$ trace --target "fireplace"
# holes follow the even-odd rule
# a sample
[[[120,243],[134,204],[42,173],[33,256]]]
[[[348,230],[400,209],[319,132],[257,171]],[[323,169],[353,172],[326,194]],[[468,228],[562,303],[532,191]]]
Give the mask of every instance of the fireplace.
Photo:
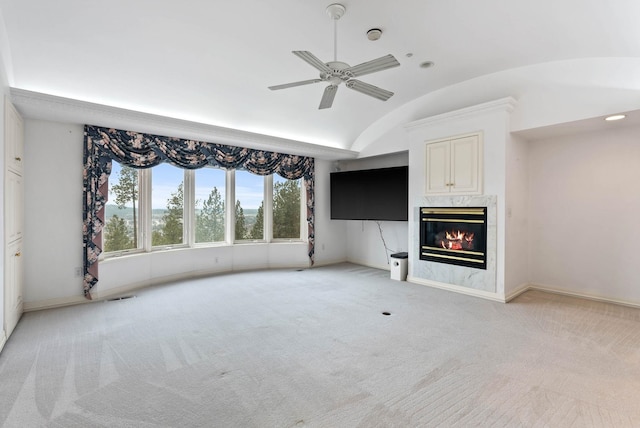
[[[424,260],[482,269],[486,269],[487,233],[487,207],[420,207],[420,260]]]

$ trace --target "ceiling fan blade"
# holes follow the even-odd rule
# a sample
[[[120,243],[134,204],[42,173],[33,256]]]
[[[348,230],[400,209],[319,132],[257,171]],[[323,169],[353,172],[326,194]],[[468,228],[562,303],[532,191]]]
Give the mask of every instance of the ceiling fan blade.
[[[319,107],[319,109],[324,109],[329,108],[332,106],[338,87],[337,85],[330,85],[326,87],[321,100]]]
[[[345,69],[345,71],[348,71],[352,73],[354,77],[356,77],[391,68],[399,66],[400,64],[393,55],[390,54],[385,56]]]
[[[323,62],[311,53],[307,51],[292,51],[293,55],[294,54],[318,70],[322,72],[330,73],[331,69]]]
[[[316,83],[323,81],[320,79],[309,79],[311,80],[307,80],[295,82],[284,84],[272,86],[268,87],[268,89],[273,90],[277,90],[289,88],[304,85]]]
[[[388,100],[394,93],[364,82],[355,79],[351,79],[346,82],[346,86],[349,88],[362,93],[378,99],[384,101]]]

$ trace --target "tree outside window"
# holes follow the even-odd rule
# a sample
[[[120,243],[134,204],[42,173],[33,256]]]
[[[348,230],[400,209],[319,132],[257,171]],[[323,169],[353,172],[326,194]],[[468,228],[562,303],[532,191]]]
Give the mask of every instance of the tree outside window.
[[[235,225],[234,229],[235,233],[235,240],[241,240],[247,238],[247,233],[246,220],[244,215],[244,211],[239,200],[237,200],[235,207]]]
[[[264,177],[253,174],[247,171],[238,170],[235,174],[236,175],[235,186],[236,199],[235,214],[235,240],[264,240],[264,215],[263,210],[264,188]]]
[[[184,230],[184,189],[183,184],[184,174],[183,170],[168,164],[161,164],[153,168],[152,183],[152,199],[153,203],[152,216],[153,227],[152,234],[152,246],[174,245],[183,243]]]
[[[300,234],[301,186],[301,180],[288,180],[283,178],[278,175],[274,175],[273,194],[273,239],[300,239]]]
[[[257,209],[255,217],[255,221],[252,228],[248,232],[247,238],[255,240],[260,240],[264,239],[264,204],[262,201],[261,204]]]
[[[105,219],[106,223],[103,231],[103,248],[105,252],[125,251],[138,248],[139,200],[139,177],[138,170],[120,164],[112,160],[112,171],[109,181],[109,189],[110,199],[106,206]]]
[[[195,171],[195,191],[196,195],[195,210],[195,243],[220,242],[225,241],[225,170],[209,168],[204,168]]]

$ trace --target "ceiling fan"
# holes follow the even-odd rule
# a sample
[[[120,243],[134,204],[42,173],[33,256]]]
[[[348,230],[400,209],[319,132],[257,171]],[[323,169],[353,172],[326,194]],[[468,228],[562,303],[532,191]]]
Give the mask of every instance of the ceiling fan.
[[[283,84],[269,87],[272,91],[310,84],[324,82],[330,83],[325,89],[318,109],[331,108],[339,85],[344,82],[346,87],[378,99],[384,101],[388,100],[394,93],[356,79],[354,78],[364,75],[399,66],[400,64],[392,54],[387,55],[352,67],[345,63],[337,60],[337,20],[341,18],[347,10],[344,6],[336,3],[328,6],[326,10],[334,21],[334,60],[329,62],[325,63],[308,51],[293,51],[291,52],[321,72],[319,78]]]

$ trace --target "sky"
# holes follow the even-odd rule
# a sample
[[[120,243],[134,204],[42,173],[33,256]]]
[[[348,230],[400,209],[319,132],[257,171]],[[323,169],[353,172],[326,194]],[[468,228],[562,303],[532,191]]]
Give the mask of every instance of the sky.
[[[166,208],[167,201],[172,193],[176,191],[179,183],[183,181],[184,170],[166,163],[164,163],[152,168],[152,209],[159,209]],[[263,199],[263,177],[255,175],[245,171],[236,171],[236,199],[240,200],[243,209],[258,209]],[[221,169],[209,168],[195,169],[195,196],[196,200],[205,200],[213,188],[217,187],[222,197],[225,197],[225,171]],[[121,166],[114,160],[110,177],[110,183],[117,183]],[[287,181],[276,174],[274,182]],[[114,196],[110,194],[110,203],[113,203]]]

